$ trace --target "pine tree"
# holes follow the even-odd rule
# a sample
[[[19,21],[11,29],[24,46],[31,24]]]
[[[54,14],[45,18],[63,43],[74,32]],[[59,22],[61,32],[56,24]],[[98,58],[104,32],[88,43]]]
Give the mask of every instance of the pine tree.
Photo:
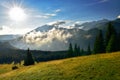
[[[112,22],[109,22],[108,25],[105,37],[105,46],[107,47],[108,44],[110,39],[113,34],[116,34],[116,32],[113,26],[112,27]]]
[[[81,50],[79,45],[78,48],[78,56],[81,56]]]
[[[87,51],[87,55],[90,55],[91,54],[91,50],[90,45],[89,43]]]
[[[106,52],[111,52],[118,51],[119,50],[117,46],[115,45],[119,45],[119,38],[117,37],[117,33],[115,29],[114,28],[114,27],[111,22],[109,22],[106,33],[105,40],[106,48]],[[117,42],[118,42],[118,43],[117,44]]]
[[[84,51],[85,52],[83,48],[81,50],[81,55],[84,55]]]
[[[116,42],[117,38],[116,35],[113,34],[110,39],[107,47],[106,48],[106,52],[113,52],[117,51],[117,40]]]
[[[117,40],[118,44],[117,50],[120,51],[120,32],[117,37],[118,41]]]
[[[24,61],[24,64],[25,66],[34,65],[34,60],[31,53],[30,52],[29,48],[28,48],[26,57]]]
[[[77,44],[75,44],[74,49],[74,56],[78,56],[78,48]]]
[[[68,57],[73,57],[73,48],[71,42],[69,45],[68,53]]]
[[[104,53],[105,51],[104,41],[102,33],[102,31],[100,30],[98,35],[96,37],[94,45],[94,51],[93,49],[94,54],[99,53]]]

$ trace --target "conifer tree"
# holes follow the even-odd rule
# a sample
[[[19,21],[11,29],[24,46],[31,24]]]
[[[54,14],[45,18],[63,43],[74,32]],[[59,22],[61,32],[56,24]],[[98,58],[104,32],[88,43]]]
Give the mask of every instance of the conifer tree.
[[[116,42],[117,38],[115,34],[113,34],[110,39],[108,44],[106,48],[106,52],[113,52],[117,51],[117,46],[118,48],[117,44],[117,40]]]
[[[84,55],[84,49],[82,47],[81,51],[81,55]]]
[[[24,64],[25,66],[34,65],[34,60],[31,53],[30,52],[29,48],[28,48],[26,57],[24,61]]]
[[[111,22],[109,22],[106,33],[105,40],[106,48],[106,52],[111,52],[118,51],[119,50],[117,46],[118,44],[119,46],[119,38],[115,29],[114,28],[114,27]]]
[[[73,52],[74,56],[78,56],[78,48],[77,44],[75,44],[74,49],[74,54]]]
[[[117,40],[118,44],[117,50],[120,51],[120,31],[117,37],[118,41]]]
[[[104,53],[105,51],[104,41],[102,33],[102,31],[100,30],[98,35],[97,35],[95,40],[93,53],[95,54],[98,53]]]
[[[73,55],[73,48],[71,42],[69,45],[68,53],[68,57],[72,57]]]
[[[81,50],[79,45],[78,48],[78,56],[81,56]]]
[[[106,48],[112,35],[116,33],[116,32],[112,24],[112,22],[109,22],[108,25],[105,37],[105,44]]]
[[[89,43],[87,51],[87,55],[90,55],[91,54],[91,50],[90,45]]]

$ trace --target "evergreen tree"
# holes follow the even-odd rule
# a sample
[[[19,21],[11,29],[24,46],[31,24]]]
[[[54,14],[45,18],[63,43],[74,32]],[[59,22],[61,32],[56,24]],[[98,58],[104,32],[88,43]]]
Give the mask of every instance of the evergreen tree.
[[[117,40],[118,44],[117,50],[120,51],[120,32],[117,37],[118,41]]]
[[[74,56],[78,56],[78,49],[77,44],[75,44],[74,49]]]
[[[90,45],[89,43],[87,51],[87,55],[90,55],[91,53]]]
[[[81,50],[81,55],[84,55],[84,51],[85,52],[83,48]]]
[[[93,49],[94,54],[99,53],[104,53],[105,51],[104,41],[102,33],[102,31],[100,30],[98,35],[96,37],[94,45],[94,51]]]
[[[105,37],[105,46],[107,47],[108,44],[110,39],[113,34],[116,34],[116,32],[113,26],[112,27],[112,22],[109,22],[108,25]]]
[[[78,46],[78,56],[81,56],[81,53],[80,46]]]
[[[24,61],[24,64],[25,66],[34,65],[34,60],[31,53],[30,52],[29,48],[28,48],[26,57]]]
[[[73,55],[73,48],[71,42],[69,45],[68,53],[68,57],[72,57]]]
[[[113,34],[110,39],[107,47],[106,48],[106,52],[113,52],[117,51],[117,46],[118,48],[117,44],[117,40],[116,42],[117,38],[116,35]]]

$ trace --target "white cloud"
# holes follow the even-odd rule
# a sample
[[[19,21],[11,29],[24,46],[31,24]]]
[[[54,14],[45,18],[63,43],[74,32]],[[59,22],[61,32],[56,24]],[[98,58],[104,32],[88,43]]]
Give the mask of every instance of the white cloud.
[[[45,19],[56,16],[58,14],[51,13],[53,14],[47,13],[43,15],[36,15],[33,17],[38,18],[44,18]]]
[[[100,0],[99,3],[103,3],[108,1],[110,0]]]
[[[68,32],[64,30],[61,30],[54,28],[52,29],[47,32],[36,32],[34,31],[24,36],[24,40],[28,43],[37,44],[35,45],[41,46],[46,45],[57,44],[61,42],[64,44],[65,43],[67,43],[67,39],[71,37],[73,35]]]
[[[55,14],[50,14],[48,13],[44,15],[47,15],[45,16],[52,17],[57,15]]]
[[[57,9],[52,13],[44,13],[33,16],[36,18],[42,18],[46,19],[57,16],[57,13],[62,11],[60,10],[62,9]]]
[[[86,22],[91,22],[89,21],[78,21],[64,20],[60,20],[58,21],[51,22],[46,25],[49,25],[59,27],[70,29],[76,28],[81,29],[84,27],[80,25]]]
[[[56,8],[55,13],[61,12],[61,9],[57,9]]]
[[[43,18],[45,19],[50,18],[48,16],[44,15],[36,15],[33,17],[38,18]]]
[[[110,1],[108,0],[96,0],[96,2],[86,4],[86,6],[90,6],[103,3]]]
[[[29,28],[19,29],[14,29],[7,26],[2,26],[0,30],[0,35],[15,34],[25,34],[25,33],[30,31],[33,30]]]
[[[60,20],[58,21],[48,23],[48,25],[58,26],[61,25],[66,24],[66,21],[62,20],[64,21]]]
[[[120,18],[120,14],[119,16],[116,17],[119,18]]]

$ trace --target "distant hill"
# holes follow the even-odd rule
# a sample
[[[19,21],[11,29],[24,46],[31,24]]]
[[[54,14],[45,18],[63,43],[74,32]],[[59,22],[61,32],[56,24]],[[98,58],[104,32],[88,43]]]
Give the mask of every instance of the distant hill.
[[[4,42],[15,39],[21,36],[19,35],[0,35],[0,42]]]
[[[19,69],[15,70],[11,70],[12,65],[0,65],[0,80],[120,80],[120,52],[114,52],[116,53],[103,54],[87,56],[82,57],[78,57],[66,59],[53,61],[37,63],[36,65],[26,67],[20,66]]]

